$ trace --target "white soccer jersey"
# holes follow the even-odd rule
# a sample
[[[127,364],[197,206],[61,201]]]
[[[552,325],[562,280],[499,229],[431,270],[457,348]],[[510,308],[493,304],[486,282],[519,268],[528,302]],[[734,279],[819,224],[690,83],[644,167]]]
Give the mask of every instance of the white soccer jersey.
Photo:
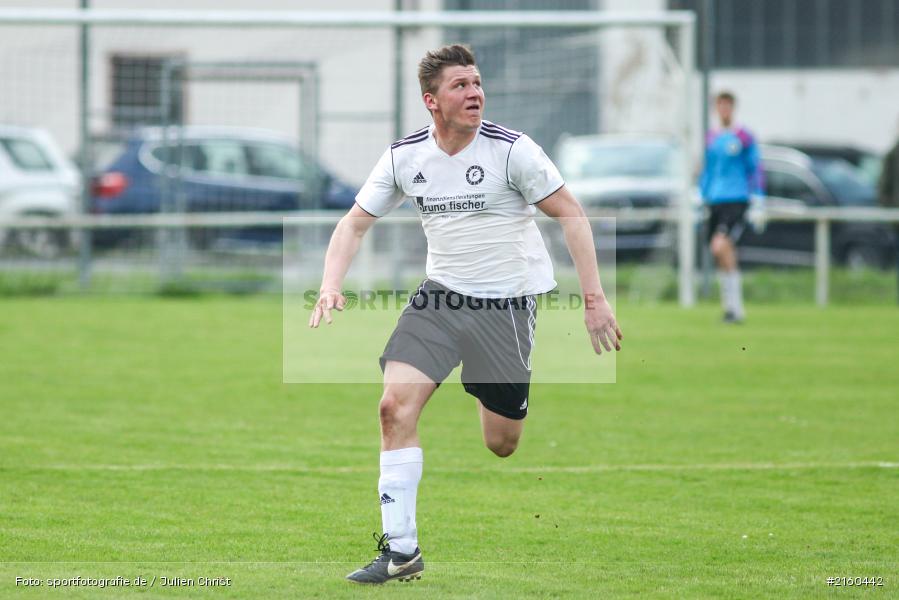
[[[382,156],[355,199],[360,207],[373,216],[384,216],[410,196],[419,213],[428,242],[427,277],[458,293],[483,298],[521,296],[549,292],[556,284],[549,255],[533,216],[537,210],[534,205],[561,188],[564,182],[559,172],[540,147],[526,135],[484,121],[470,145],[451,157],[438,147],[433,135],[434,125],[420,130],[394,143]]]

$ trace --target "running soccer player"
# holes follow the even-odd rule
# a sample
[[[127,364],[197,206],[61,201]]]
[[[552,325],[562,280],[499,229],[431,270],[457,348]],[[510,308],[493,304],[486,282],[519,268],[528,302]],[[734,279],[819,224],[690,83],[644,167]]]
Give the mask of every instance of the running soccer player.
[[[401,315],[381,357],[384,385],[379,407],[381,431],[380,475],[378,489],[384,534],[375,534],[379,555],[372,562],[346,576],[351,582],[379,584],[392,579],[419,579],[424,568],[416,527],[416,497],[424,459],[416,427],[422,410],[437,387],[461,361],[464,390],[477,398],[485,445],[498,456],[507,457],[515,451],[527,416],[531,349],[536,318],[535,296],[555,288],[551,261],[533,217],[537,208],[560,221],[584,294],[585,322],[595,353],[620,349],[622,334],[600,284],[592,233],[582,208],[567,189],[557,169],[537,144],[525,134],[482,120],[485,97],[474,55],[465,45],[450,45],[427,53],[418,66],[422,97],[434,123],[394,143],[385,151],[356,198],[356,204],[337,225],[327,251],[320,294],[309,321],[311,328],[332,320],[332,310],[342,310],[346,301],[340,290],[345,275],[365,233],[376,219],[400,205],[406,196],[414,199],[428,241],[427,276]]]
[[[752,134],[746,128],[733,124],[735,97],[731,92],[720,92],[716,98],[716,108],[721,124],[721,129],[709,131],[706,142],[705,166],[700,179],[700,189],[703,199],[709,206],[710,213],[708,227],[710,250],[716,261],[724,323],[741,323],[745,317],[741,278],[736,247],[745,229],[748,209],[751,200],[754,205],[749,218],[756,229],[764,228],[762,174],[758,147]]]

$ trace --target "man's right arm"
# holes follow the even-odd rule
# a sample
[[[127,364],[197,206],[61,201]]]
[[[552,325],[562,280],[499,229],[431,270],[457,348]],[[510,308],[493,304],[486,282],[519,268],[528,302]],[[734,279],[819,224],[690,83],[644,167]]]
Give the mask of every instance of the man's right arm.
[[[309,321],[309,326],[315,329],[323,319],[330,324],[332,320],[330,310],[343,310],[346,300],[340,291],[345,276],[353,259],[360,247],[362,238],[377,218],[385,215],[402,203],[404,196],[396,184],[392,148],[384,152],[356,197],[356,203],[340,221],[332,235],[326,255],[323,278],[318,300]]]
[[[325,259],[324,272],[318,300],[309,321],[309,326],[316,329],[323,318],[329,325],[332,321],[331,310],[342,310],[347,301],[341,292],[342,283],[352,261],[359,249],[362,239],[377,218],[361,208],[357,203],[348,212],[338,223],[332,235]]]

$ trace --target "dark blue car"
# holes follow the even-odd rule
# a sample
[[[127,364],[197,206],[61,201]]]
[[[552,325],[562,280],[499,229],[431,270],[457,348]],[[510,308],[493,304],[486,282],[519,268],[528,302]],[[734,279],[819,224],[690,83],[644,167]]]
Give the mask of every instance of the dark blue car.
[[[178,129],[146,128],[138,130],[126,143],[124,150],[94,179],[92,205],[96,214],[137,214],[163,212],[191,212],[288,211],[326,209],[346,210],[353,205],[357,188],[341,181],[314,161],[304,156],[291,140],[280,133],[259,129],[212,127],[185,127]],[[121,231],[106,238],[123,238]],[[167,168],[170,176],[164,177]]]

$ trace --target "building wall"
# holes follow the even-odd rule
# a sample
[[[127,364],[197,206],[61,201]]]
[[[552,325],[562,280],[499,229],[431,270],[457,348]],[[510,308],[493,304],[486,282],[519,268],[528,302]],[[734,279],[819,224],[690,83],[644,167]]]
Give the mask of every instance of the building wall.
[[[320,157],[326,166],[351,182],[362,183],[372,164],[394,138],[394,39],[390,28],[362,29],[351,28],[285,29],[178,27],[93,27],[91,34],[90,124],[93,133],[103,135],[111,130],[111,57],[116,54],[179,56],[192,61],[299,61],[316,63],[319,74]],[[75,154],[79,145],[79,66],[78,27],[69,26],[29,27],[0,25],[0,80],[5,84],[0,100],[0,122],[43,127],[51,131],[68,153]],[[260,127],[299,135],[300,88],[292,83],[236,81],[188,84],[185,95],[185,123]],[[407,33],[403,82],[405,109],[403,130],[417,129],[430,119],[422,107],[414,67],[424,50],[439,43],[439,29],[427,28]],[[287,0],[197,0],[183,1],[161,0],[153,3],[152,9],[229,10],[297,10],[298,2]],[[394,0],[350,0],[335,4],[322,0],[303,1],[302,10],[346,10],[348,17],[359,11],[392,11]],[[147,4],[138,0],[92,0],[93,9],[146,9]],[[78,1],[42,0],[30,3],[30,8],[77,8]],[[436,8],[439,0],[411,0],[406,4],[425,10]],[[0,8],[21,5],[19,0],[0,0]]]
[[[856,145],[876,151],[885,151],[896,141],[899,131],[899,69],[881,70],[828,70],[745,71],[718,71],[711,79],[711,91],[727,88],[738,96],[738,119],[755,131],[761,140],[785,140],[835,142]]]
[[[711,93],[726,88],[736,93],[739,101],[738,118],[752,128],[762,140],[813,141],[856,145],[876,151],[885,151],[899,136],[899,67],[781,69],[720,69],[713,71],[710,80]],[[615,33],[603,46],[602,70],[603,84],[600,111],[603,116],[603,129],[609,131],[665,131],[672,115],[676,115],[667,94],[681,91],[650,58],[660,52],[663,40],[651,32],[632,30]],[[603,7],[608,10],[663,10],[668,4],[667,0],[605,0]],[[697,105],[701,102],[701,83],[697,76],[692,93]],[[899,55],[899,41],[895,41],[893,59]],[[701,111],[689,111],[701,120]],[[709,123],[713,122],[713,115],[708,115]]]
[[[321,73],[320,156],[327,166],[351,181],[361,183],[375,159],[394,138],[393,107],[393,33],[387,29],[256,30],[189,28],[101,28],[95,28],[92,39],[91,130],[101,134],[108,128],[111,90],[110,57],[116,53],[179,53],[193,60],[289,60],[317,62]],[[899,69],[854,69],[846,70],[720,70],[712,76],[712,90],[728,87],[740,97],[739,116],[764,139],[798,139],[849,143],[883,151],[897,136]],[[47,127],[71,154],[79,146],[78,65],[78,31],[76,27],[28,27],[0,25],[0,122]],[[682,89],[675,72],[665,66],[667,43],[659,31],[609,30],[599,36],[597,100],[589,110],[600,131],[658,131],[677,133],[682,112],[677,100]],[[268,83],[240,84],[198,85],[190,90],[187,99],[188,122],[257,126],[297,133],[299,97],[295,86]],[[422,105],[414,67],[424,51],[443,42],[440,29],[426,28],[406,33],[403,81],[404,117],[402,131],[411,131],[431,122]],[[294,10],[299,4],[292,0],[160,0],[153,3],[153,9],[184,8],[195,10]],[[358,10],[393,10],[393,0],[349,0],[336,4],[321,0],[303,1],[303,10],[345,10],[349,16]],[[666,0],[601,0],[603,10],[662,10]],[[92,0],[94,8],[139,9],[148,5],[138,0]],[[37,8],[76,8],[78,0],[35,0],[28,5]],[[434,11],[443,5],[442,0],[407,0],[411,8]],[[698,82],[693,89],[694,132],[702,118]],[[0,8],[22,5],[21,0],[0,0]]]
[[[684,85],[679,72],[681,65],[672,61],[674,57],[663,28],[624,28],[611,27],[601,31],[599,48],[601,65],[600,107],[601,131],[609,133],[646,132],[679,135],[682,131]],[[607,11],[658,12],[665,10],[665,0],[604,0],[602,7]]]

